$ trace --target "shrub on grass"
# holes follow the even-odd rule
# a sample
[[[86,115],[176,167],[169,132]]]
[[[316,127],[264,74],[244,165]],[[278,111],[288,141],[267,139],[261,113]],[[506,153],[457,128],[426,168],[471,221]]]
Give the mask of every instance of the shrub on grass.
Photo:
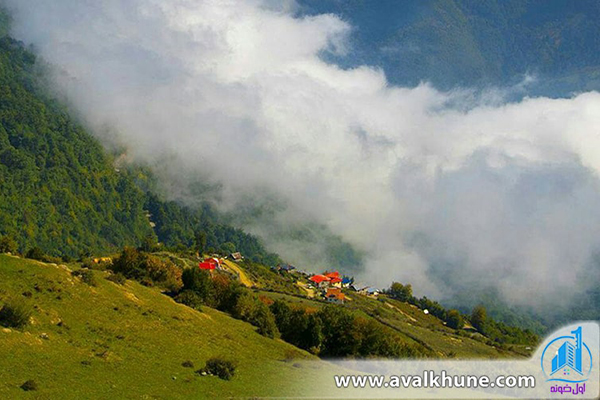
[[[109,268],[117,273],[122,273],[126,278],[138,280],[146,286],[154,286],[155,284],[172,292],[176,292],[183,286],[182,279],[182,270],[170,261],[165,261],[155,256],[145,253],[133,248],[125,247],[121,253],[112,263]]]
[[[20,388],[25,391],[34,391],[38,390],[38,386],[36,382],[33,380],[28,380],[21,385]]]
[[[202,299],[199,295],[194,292],[190,290],[185,290],[177,295],[174,299],[177,302],[200,311],[202,304]]]
[[[164,261],[154,256],[148,255],[146,261],[146,270],[150,279],[155,282],[160,283],[163,287],[172,292],[176,292],[183,287],[182,279],[182,269],[178,267],[170,261]]]
[[[126,278],[122,273],[118,272],[116,273],[114,273],[108,276],[106,279],[112,282],[116,283],[120,285],[124,285],[126,282]]]
[[[193,362],[188,360],[188,361],[183,362],[182,365],[183,367],[188,368],[194,368],[194,366]]]
[[[227,380],[232,379],[235,373],[236,365],[234,361],[226,359],[222,357],[211,357],[206,363],[204,369],[197,371],[200,373],[205,372],[209,374],[217,376],[222,379]]]
[[[28,324],[32,313],[31,308],[27,304],[22,301],[8,301],[0,310],[0,325],[3,325],[7,327],[18,328],[22,328]]]
[[[486,308],[481,305],[477,305],[473,310],[471,316],[471,323],[475,329],[481,333],[481,334],[485,334],[487,315]]]
[[[72,275],[78,277],[85,283],[91,286],[97,286],[97,282],[94,274],[91,270],[87,269],[80,269],[82,270],[77,270],[72,272]]]
[[[116,273],[121,273],[126,277],[132,279],[140,279],[146,276],[146,270],[145,265],[146,255],[131,247],[125,247],[120,255],[113,262],[111,269]]]
[[[410,284],[404,285],[398,282],[393,282],[388,292],[391,297],[398,300],[403,302],[407,302],[413,297],[412,292],[412,287]]]
[[[276,324],[275,319],[269,308],[264,303],[260,303],[252,316],[251,320],[249,322],[258,328],[257,332],[260,334],[269,338],[274,338],[278,336],[279,332]]]

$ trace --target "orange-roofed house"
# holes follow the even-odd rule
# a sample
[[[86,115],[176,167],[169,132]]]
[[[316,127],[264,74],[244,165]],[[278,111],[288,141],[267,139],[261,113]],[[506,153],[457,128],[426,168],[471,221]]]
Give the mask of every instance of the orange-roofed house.
[[[339,287],[341,288],[342,284],[342,280],[338,272],[336,271],[332,272],[326,273],[323,275],[329,278],[329,284],[330,286]]]
[[[344,293],[342,293],[341,288],[328,288],[325,297],[328,302],[335,303],[340,303],[338,304],[344,303],[345,297]]]

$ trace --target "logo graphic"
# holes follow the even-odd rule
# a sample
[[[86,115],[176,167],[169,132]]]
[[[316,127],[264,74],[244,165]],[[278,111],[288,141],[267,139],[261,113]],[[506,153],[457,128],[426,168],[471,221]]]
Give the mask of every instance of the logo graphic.
[[[586,343],[582,341],[582,329],[581,326],[571,332],[574,336],[561,336],[554,339],[547,344],[543,351],[541,359],[541,367],[548,381],[554,381],[578,383],[587,381],[593,366],[592,354]]]

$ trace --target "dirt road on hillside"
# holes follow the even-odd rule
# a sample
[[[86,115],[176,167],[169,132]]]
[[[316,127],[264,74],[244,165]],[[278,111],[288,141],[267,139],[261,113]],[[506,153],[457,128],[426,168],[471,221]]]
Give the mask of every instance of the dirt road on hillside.
[[[236,273],[239,278],[241,283],[246,287],[250,287],[254,286],[254,283],[250,280],[245,272],[237,265],[233,262],[228,260],[224,260],[223,263],[225,267],[231,270]]]

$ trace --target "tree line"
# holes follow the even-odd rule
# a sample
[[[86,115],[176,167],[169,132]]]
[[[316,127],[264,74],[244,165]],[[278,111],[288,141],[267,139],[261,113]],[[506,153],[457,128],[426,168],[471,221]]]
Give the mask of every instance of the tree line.
[[[469,322],[477,332],[500,344],[524,344],[531,345],[539,342],[539,337],[532,330],[510,326],[495,320],[488,316],[485,307],[481,305],[476,306],[468,316],[455,309],[447,309],[438,302],[431,300],[426,297],[418,298],[412,295],[412,285],[394,282],[386,292],[391,297],[397,300],[411,304],[416,306],[423,310],[427,310],[430,314],[435,316],[445,322],[447,326],[453,329],[461,329],[465,326],[465,322]]]

